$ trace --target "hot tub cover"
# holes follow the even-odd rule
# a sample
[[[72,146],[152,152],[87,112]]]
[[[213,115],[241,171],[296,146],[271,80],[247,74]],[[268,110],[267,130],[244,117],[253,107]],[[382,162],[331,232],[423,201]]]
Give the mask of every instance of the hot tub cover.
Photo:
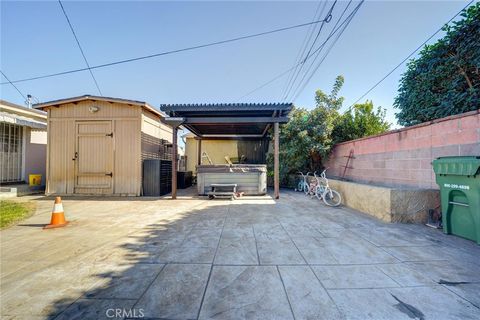
[[[256,164],[234,164],[232,165],[227,164],[223,165],[197,165],[197,173],[244,173],[263,172],[267,171],[266,165]]]

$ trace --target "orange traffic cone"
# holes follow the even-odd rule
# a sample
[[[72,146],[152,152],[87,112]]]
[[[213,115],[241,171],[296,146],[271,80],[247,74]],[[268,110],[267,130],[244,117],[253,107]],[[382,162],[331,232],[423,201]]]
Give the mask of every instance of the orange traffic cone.
[[[61,197],[55,197],[54,207],[52,211],[51,221],[50,224],[45,226],[44,229],[47,229],[61,227],[65,226],[68,222],[65,219]]]

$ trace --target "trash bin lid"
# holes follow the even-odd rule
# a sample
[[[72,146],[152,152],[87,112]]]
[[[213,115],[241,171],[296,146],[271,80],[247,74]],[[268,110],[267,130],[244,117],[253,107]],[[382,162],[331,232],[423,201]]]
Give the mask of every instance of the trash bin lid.
[[[436,174],[450,175],[473,176],[479,173],[480,165],[480,156],[451,156],[447,157],[440,157],[433,161],[433,169]]]

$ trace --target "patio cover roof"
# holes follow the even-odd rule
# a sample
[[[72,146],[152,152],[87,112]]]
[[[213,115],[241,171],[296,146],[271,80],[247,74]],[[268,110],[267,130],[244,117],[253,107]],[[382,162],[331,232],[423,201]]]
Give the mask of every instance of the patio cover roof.
[[[272,123],[284,123],[288,122],[288,116],[293,107],[292,103],[237,103],[221,104],[163,104],[159,108],[170,116],[172,121],[175,121],[185,127],[197,136],[207,138],[244,138],[251,137],[260,138],[264,136]]]

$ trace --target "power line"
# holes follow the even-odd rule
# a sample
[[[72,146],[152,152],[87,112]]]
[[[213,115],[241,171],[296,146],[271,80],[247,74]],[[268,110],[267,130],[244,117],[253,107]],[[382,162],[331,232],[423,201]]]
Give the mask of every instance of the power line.
[[[332,43],[316,66],[314,67],[315,62],[319,56],[322,50],[319,51],[314,58],[311,63],[304,75],[300,81],[297,87],[293,92],[293,101],[297,99],[297,98],[305,88],[315,74],[337,42],[340,38],[350,23],[357,12],[363,4],[364,1],[362,1],[352,10],[352,14],[349,18],[346,24],[344,24],[342,28],[335,38]],[[353,0],[350,0],[346,6],[337,22],[334,27],[335,28],[348,9]],[[304,83],[304,79],[312,68],[313,66],[313,71],[310,74],[307,80]]]
[[[238,37],[204,44],[172,50],[134,58],[126,59],[98,65],[87,68],[81,68],[60,72],[39,76],[21,79],[12,81],[12,83],[16,83],[36,80],[64,75],[90,70],[108,67],[121,64],[148,59],[188,51],[209,47],[243,40],[262,36],[294,29],[321,23],[324,19],[310,22],[276,29],[268,31]],[[8,84],[8,82],[4,82],[0,84]]]
[[[429,37],[419,46],[413,51],[404,59],[389,72],[382,78],[376,83],[365,93],[352,104],[350,106],[346,111],[346,112],[350,111],[353,106],[361,100],[368,94],[373,90],[382,82],[388,77],[397,69],[401,66],[419,50],[427,43],[436,35],[441,31],[442,31],[444,26],[448,24],[453,20],[467,8],[476,0],[472,0],[464,7],[451,18]]]
[[[7,83],[11,84],[16,90],[23,98],[26,102],[27,99],[25,95],[18,89],[12,81],[10,81],[8,77],[0,70],[0,72],[3,76],[8,82]]]
[[[307,32],[297,55],[294,61],[295,64],[299,63],[304,55],[307,48],[311,40],[313,35],[316,28],[316,26],[310,26]],[[314,15],[313,20],[315,20],[322,16],[326,6],[327,2],[328,1],[319,1]],[[294,75],[295,74],[298,67],[298,65],[296,65],[294,70],[290,75],[287,80],[286,85],[282,94],[282,98],[286,91],[289,87]],[[320,7],[322,7],[321,11],[319,13]]]
[[[238,100],[241,100],[255,92],[261,89],[280,78],[287,74],[288,72],[292,70],[297,66],[301,64],[303,62],[300,62],[277,75],[268,81],[259,86],[240,97]],[[312,52],[310,56],[306,57],[305,61],[306,60],[307,60],[314,55],[325,46],[325,45],[333,35],[335,35],[340,28],[346,23],[353,18],[354,14],[355,14],[355,10],[353,10],[337,28],[338,29],[333,30],[330,34],[319,47]],[[362,0],[361,4],[362,2],[363,4],[364,0]]]
[[[316,27],[316,24],[314,27],[310,27],[308,32],[305,36],[304,40],[295,60],[295,64],[296,64],[295,68],[288,78],[286,85],[281,96],[282,98],[290,86],[293,79],[296,73],[298,68],[297,64],[301,62],[304,55],[315,31]],[[322,16],[327,4],[327,1],[320,1],[318,5],[314,16],[314,20],[317,19]],[[323,4],[321,11],[319,12],[320,6],[321,8],[322,2]]]
[[[94,82],[97,89],[102,97],[102,93],[99,86],[97,81],[91,69],[85,54],[80,43],[78,38],[74,30],[72,23],[71,23],[69,18],[61,1],[62,0],[58,0],[58,2],[65,17],[67,21],[71,31],[75,39],[79,49],[87,66],[89,72]]]
[[[285,75],[287,74],[294,69],[294,68],[299,66],[299,64],[297,64],[277,75],[273,78],[261,85],[250,91],[239,98],[240,101],[246,97],[272,83],[281,78]]]
[[[309,50],[302,62],[291,83],[291,85],[287,90],[284,95],[285,100],[288,96],[296,81],[302,70],[307,58],[309,56],[313,49],[322,31],[325,24],[331,21],[332,15],[333,10],[337,2],[337,0],[335,0],[335,1],[330,8],[324,19],[324,20],[320,26],[315,38],[311,45]]]
[[[305,78],[312,68],[323,49],[323,46],[315,55],[309,66],[308,66],[301,79],[292,93],[292,97],[295,97],[299,89]],[[352,1],[353,0],[350,0],[346,7],[345,7],[338,20],[337,20],[330,33],[336,28],[338,24],[341,20],[348,9]],[[334,41],[334,45],[336,42],[343,31],[340,31],[340,33]],[[288,95],[286,96],[285,96],[283,100],[285,101],[288,99]],[[317,70],[321,63],[321,61],[317,67],[316,67],[314,72]],[[309,78],[308,82],[311,79]],[[302,90],[303,92],[303,87]]]
[[[332,13],[334,9],[337,2],[337,0],[335,0],[325,18],[323,23],[321,25],[320,29],[317,34],[307,54],[307,57],[311,52],[316,42],[321,33],[324,23],[329,23],[331,21],[332,17]]]
[[[279,74],[274,77],[268,81],[248,92],[239,98],[238,100],[241,100],[255,92],[263,88],[273,82],[282,77],[295,68],[299,66],[303,62],[300,62],[295,65],[291,67]],[[345,23],[351,16],[351,13],[340,25],[340,26],[331,33],[325,40],[310,56],[306,57],[306,61],[307,60],[316,53],[323,48],[328,41]]]
[[[313,77],[328,55],[342,35],[344,31],[345,31],[352,19],[350,19],[342,28],[342,29],[335,39],[334,38],[333,42],[327,50],[327,51],[323,56],[311,73],[307,80],[302,85],[301,89],[297,90],[296,93],[292,99],[294,102],[302,92]],[[312,62],[312,66],[313,64],[315,62]]]

